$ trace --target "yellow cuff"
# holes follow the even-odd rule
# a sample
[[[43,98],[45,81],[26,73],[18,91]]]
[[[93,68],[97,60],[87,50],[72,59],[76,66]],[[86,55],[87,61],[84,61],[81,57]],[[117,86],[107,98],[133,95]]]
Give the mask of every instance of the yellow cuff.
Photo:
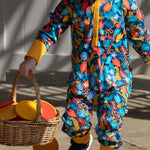
[[[150,62],[148,62],[147,65],[150,65]]]
[[[148,56],[145,60],[147,65],[150,65],[150,56]]]
[[[87,134],[82,137],[72,137],[72,138],[75,143],[82,144],[87,144],[89,142],[90,138],[90,133]]]
[[[59,145],[56,139],[54,137],[53,141],[47,144],[43,145],[33,145],[33,150],[58,150],[59,149]]]
[[[34,40],[32,45],[25,57],[26,59],[27,56],[35,58],[37,62],[37,66],[38,65],[42,57],[47,51],[47,49],[44,43],[38,40]]]
[[[106,147],[102,144],[100,144],[100,150],[117,150],[115,149]]]

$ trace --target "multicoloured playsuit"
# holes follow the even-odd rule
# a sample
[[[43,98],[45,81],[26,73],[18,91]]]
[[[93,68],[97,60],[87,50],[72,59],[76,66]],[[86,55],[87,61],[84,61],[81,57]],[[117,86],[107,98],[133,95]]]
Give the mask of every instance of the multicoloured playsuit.
[[[135,0],[62,0],[56,8],[54,12],[49,15],[50,19],[49,23],[43,27],[43,28],[38,34],[33,43],[31,48],[26,56],[34,57],[38,64],[44,53],[48,51],[50,47],[60,39],[60,35],[71,25],[72,43],[73,47],[72,52],[72,71],[68,79],[68,86],[66,110],[63,116],[64,125],[62,130],[70,136],[78,137],[87,134],[91,126],[90,120],[92,116],[92,106],[94,105],[98,106],[97,112],[98,122],[96,128],[96,132],[100,143],[107,147],[118,149],[122,144],[121,140],[122,118],[125,114],[127,107],[127,102],[132,84],[132,75],[128,47],[128,40],[131,42],[135,50],[140,54],[144,61],[146,63],[150,65],[150,36],[148,31],[144,24],[144,15],[138,7]]]

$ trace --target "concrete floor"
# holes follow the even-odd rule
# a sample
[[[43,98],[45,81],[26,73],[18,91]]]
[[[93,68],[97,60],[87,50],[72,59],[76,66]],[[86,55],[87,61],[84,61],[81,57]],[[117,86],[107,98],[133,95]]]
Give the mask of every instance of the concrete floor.
[[[124,125],[122,133],[122,139],[124,143],[120,150],[150,150],[150,76],[134,76],[133,81],[133,89],[131,93],[130,98],[128,102],[128,114],[124,118]],[[66,81],[67,74],[62,74],[57,78],[56,74],[52,73],[48,75],[42,74],[36,74],[39,83],[40,91],[42,99],[49,101],[51,103],[63,114],[64,110],[66,95],[66,91],[67,89],[65,79]],[[31,81],[27,81],[24,77],[21,77],[18,84],[17,93],[17,101],[28,99],[32,100],[36,98],[35,97],[34,88]],[[12,82],[16,73],[8,73],[6,82],[1,82],[0,87],[0,97],[2,102],[10,100],[11,94]],[[56,135],[56,139],[58,140],[59,144],[59,150],[67,150],[70,144],[70,138],[64,134],[61,130],[62,123],[61,121],[59,129]],[[93,124],[91,132],[93,136],[93,142],[90,150],[99,150],[99,144],[97,141],[97,136],[94,129],[97,123],[96,113],[95,108],[93,112],[92,124]],[[20,147],[6,146],[0,145],[0,150],[32,150],[32,146],[24,147]]]

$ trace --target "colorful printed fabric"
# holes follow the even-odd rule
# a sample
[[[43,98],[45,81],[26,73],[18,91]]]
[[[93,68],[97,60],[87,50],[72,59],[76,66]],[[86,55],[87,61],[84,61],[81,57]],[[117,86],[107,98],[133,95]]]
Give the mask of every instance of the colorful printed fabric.
[[[97,95],[94,99],[98,106],[97,113],[98,123],[95,129],[96,129],[96,134],[97,132],[99,142],[103,144],[105,146],[110,148],[117,149],[122,145],[121,138],[121,134],[120,132],[122,128],[122,118],[125,114],[127,109],[127,101],[131,90],[131,86],[122,86],[124,87],[110,89],[102,95]],[[91,123],[90,121],[92,117],[92,111],[93,101],[91,101],[85,100],[78,96],[75,96],[74,93],[70,92],[71,91],[71,87],[70,86],[68,93],[66,108],[66,110],[63,116],[63,118],[64,124],[62,130],[70,136],[79,137],[84,135],[87,134],[91,127]]]
[[[122,124],[122,117],[125,113],[128,96],[130,92],[132,81],[132,72],[128,48],[128,40],[131,42],[134,48],[142,57],[145,63],[150,64],[150,36],[148,31],[144,24],[144,16],[141,10],[138,8],[135,0],[101,0],[99,9],[98,38],[97,45],[92,46],[93,33],[95,29],[93,26],[93,19],[95,7],[95,0],[62,0],[53,13],[50,13],[50,22],[42,28],[35,40],[41,41],[46,46],[47,50],[60,39],[60,35],[71,25],[73,50],[72,48],[72,71],[68,79],[68,92],[66,110],[65,114],[63,116],[64,125],[63,129],[69,136],[81,136],[87,133],[91,126],[90,122],[92,105],[98,105],[98,118],[99,122],[96,129],[99,139],[105,146],[109,146],[117,148],[121,145],[120,132]],[[29,52],[26,56],[31,56],[37,59],[42,57],[32,55],[32,53],[42,54],[42,49],[36,50],[31,48]]]

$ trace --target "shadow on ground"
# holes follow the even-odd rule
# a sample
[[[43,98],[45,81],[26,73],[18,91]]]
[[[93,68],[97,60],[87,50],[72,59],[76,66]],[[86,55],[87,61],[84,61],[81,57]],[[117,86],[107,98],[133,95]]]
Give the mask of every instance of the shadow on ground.
[[[128,101],[128,110],[129,110],[126,116],[126,117],[135,118],[139,119],[150,120],[150,85],[150,76],[137,76],[133,77],[133,87],[132,91],[130,95],[130,99]],[[65,106],[65,102],[67,89],[67,85],[66,83],[69,73],[55,73],[49,72],[51,73],[37,73],[36,76],[40,88],[41,98],[41,99],[46,100],[53,104],[56,107],[63,107]],[[18,82],[17,93],[17,101],[29,99],[30,100],[36,99],[35,94],[35,93],[32,81],[22,76],[21,76]],[[8,73],[7,73],[5,82],[1,82],[0,88],[0,92],[1,102],[10,100],[11,98],[11,92],[12,84],[17,72],[16,71],[12,71]],[[95,112],[96,108],[94,108]]]

